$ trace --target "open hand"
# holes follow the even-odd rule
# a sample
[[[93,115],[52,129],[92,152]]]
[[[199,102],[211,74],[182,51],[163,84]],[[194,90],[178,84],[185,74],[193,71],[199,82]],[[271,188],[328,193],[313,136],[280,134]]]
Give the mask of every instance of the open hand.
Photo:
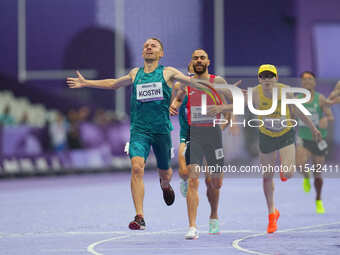
[[[77,77],[77,78],[68,77],[66,83],[67,81],[67,85],[71,88],[81,88],[86,87],[86,79],[81,75],[79,71],[76,71]]]
[[[323,139],[322,138],[320,131],[316,128],[315,127],[312,131],[313,139],[317,142]]]
[[[177,115],[178,113],[178,111],[175,105],[173,104],[171,104],[169,108],[170,115],[173,116]]]

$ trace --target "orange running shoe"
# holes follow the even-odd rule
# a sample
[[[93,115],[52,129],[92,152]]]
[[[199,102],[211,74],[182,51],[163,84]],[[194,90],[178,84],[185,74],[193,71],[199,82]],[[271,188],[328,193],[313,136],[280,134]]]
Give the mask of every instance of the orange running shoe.
[[[288,180],[284,175],[282,171],[280,171],[280,178],[282,182],[284,182]]]
[[[275,209],[275,212],[270,214],[269,213],[268,219],[269,217],[269,221],[267,229],[267,233],[274,233],[277,229],[277,222],[280,216],[280,214],[278,210],[279,209]]]

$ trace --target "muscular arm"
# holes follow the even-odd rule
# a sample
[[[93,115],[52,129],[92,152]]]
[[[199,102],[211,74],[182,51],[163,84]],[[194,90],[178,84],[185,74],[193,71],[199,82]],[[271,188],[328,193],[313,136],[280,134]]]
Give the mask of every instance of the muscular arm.
[[[214,81],[215,88],[216,92],[223,96],[221,98],[224,104],[220,105],[210,106],[208,108],[208,115],[213,116],[217,114],[222,113],[226,115],[233,111],[233,104],[229,104],[226,102],[233,102],[233,98],[232,94],[230,90],[227,86],[238,86],[241,82],[242,81],[238,81],[237,83],[230,85],[226,82],[224,78],[217,76]]]
[[[174,89],[176,93],[174,98],[170,106],[170,113],[171,115],[175,115],[178,114],[178,110],[182,103],[186,94],[186,90],[180,85],[180,82],[176,82],[174,86]]]
[[[173,102],[177,102],[179,103],[178,108],[181,105],[184,99],[186,94],[186,90],[181,87],[179,82],[176,82],[175,87],[176,89],[176,84],[178,84],[176,91],[176,95],[173,101]]]
[[[128,74],[117,79],[92,80],[88,80],[83,77],[79,72],[79,71],[76,72],[77,76],[77,78],[68,77],[67,80],[67,85],[71,88],[82,88],[86,87],[90,88],[111,89],[118,89],[118,88],[130,85],[134,80],[136,74],[138,70],[138,68],[134,68]]]
[[[326,98],[322,95],[321,94],[319,99],[320,101],[320,107],[321,107],[324,114],[328,121],[334,121],[334,116],[331,109],[327,103],[326,102]]]
[[[215,86],[216,91],[224,96],[229,102],[233,102],[233,98],[230,89],[229,89],[224,86],[229,84],[223,78],[219,76],[218,76],[215,78],[216,88]],[[238,85],[237,83],[236,87]]]
[[[206,85],[210,85],[211,84],[207,81],[204,81],[196,79],[190,77],[185,75],[181,72],[175,68],[171,67],[166,67],[164,71],[165,78],[168,83],[169,80],[172,84],[173,83],[176,81],[180,82],[180,87],[183,88],[187,86],[188,86],[200,89],[201,88],[206,88],[205,84]]]
[[[340,95],[338,96],[332,100],[332,104],[340,104]]]
[[[327,129],[329,120],[330,121],[334,121],[334,117],[329,104],[327,103],[327,99],[322,95],[320,95],[319,100],[320,106],[323,112],[323,116],[319,121],[319,127],[325,129]]]
[[[340,102],[340,81],[338,81],[334,89],[325,101],[325,103],[328,107],[329,106],[336,104],[339,104]]]

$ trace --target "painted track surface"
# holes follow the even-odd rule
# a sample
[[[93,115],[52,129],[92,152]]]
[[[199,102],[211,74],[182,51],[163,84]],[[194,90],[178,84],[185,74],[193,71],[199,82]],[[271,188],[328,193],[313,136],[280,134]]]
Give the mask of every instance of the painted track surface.
[[[185,200],[179,193],[179,180],[175,172],[172,184],[176,193],[176,200],[174,206],[168,207],[163,201],[156,172],[150,172],[145,174],[145,216],[147,231],[130,231],[127,226],[134,216],[134,210],[130,194],[129,173],[124,173],[17,179],[0,181],[0,255],[12,254],[39,255],[54,254],[166,254],[203,254],[207,255],[220,254],[288,254],[292,255],[299,254],[340,254],[340,205],[338,179],[325,179],[323,195],[326,214],[316,215],[314,205],[314,191],[303,193],[301,177],[282,183],[276,178],[276,204],[281,213],[278,232],[271,235],[266,234],[267,215],[264,196],[262,192],[262,181],[258,179],[231,179],[225,178],[221,193],[219,215],[220,213],[221,235],[213,236],[207,234],[208,227],[209,207],[205,193],[204,179],[200,183],[200,204],[198,214],[198,223],[201,237],[197,240],[191,241],[184,240],[184,235],[187,229],[187,217]]]

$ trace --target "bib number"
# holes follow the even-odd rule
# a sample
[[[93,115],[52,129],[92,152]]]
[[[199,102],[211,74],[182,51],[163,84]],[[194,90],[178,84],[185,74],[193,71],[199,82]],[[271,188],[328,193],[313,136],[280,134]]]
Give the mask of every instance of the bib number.
[[[152,101],[163,100],[163,95],[162,82],[154,82],[150,83],[138,84],[136,87],[136,92],[137,100],[141,102],[147,102]]]

